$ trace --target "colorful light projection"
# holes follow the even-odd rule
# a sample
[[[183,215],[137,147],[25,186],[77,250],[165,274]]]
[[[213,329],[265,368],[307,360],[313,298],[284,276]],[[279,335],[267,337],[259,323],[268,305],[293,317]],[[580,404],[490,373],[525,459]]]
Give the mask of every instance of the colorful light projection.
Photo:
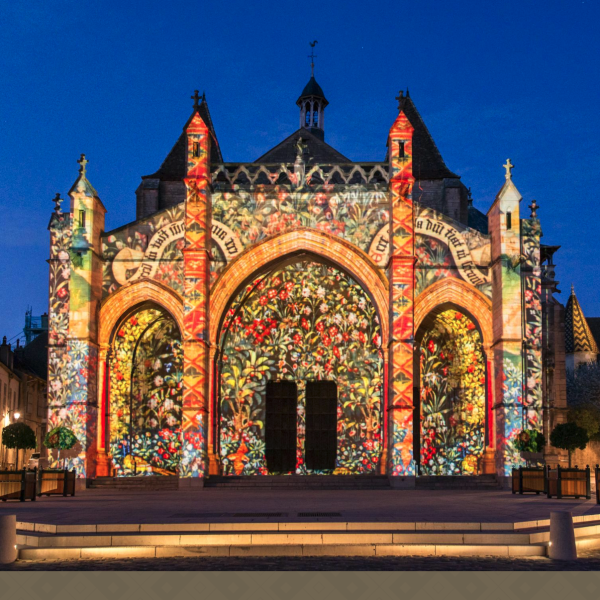
[[[486,370],[481,335],[473,321],[466,315],[455,310],[446,310],[435,317],[434,322],[422,338],[420,352],[420,398],[421,442],[420,463],[421,473],[427,475],[477,475],[479,459],[483,453],[485,445],[485,402]]]
[[[150,278],[165,284],[179,293],[183,293],[183,256],[182,252],[184,245],[184,202],[174,207],[163,210],[148,218],[110,232],[102,238],[103,268],[103,297],[118,290],[122,286],[142,278]]]
[[[338,449],[335,474],[354,474],[373,473],[378,470],[382,444],[381,411],[383,396],[383,361],[380,326],[376,310],[360,285],[343,271],[317,262],[299,261],[257,277],[235,299],[227,315],[221,336],[222,354],[220,384],[220,453],[225,474],[266,474],[264,431],[266,382],[270,379],[291,379],[298,383],[297,474],[317,474],[306,469],[304,462],[304,393],[306,380],[325,379],[336,381],[338,388]]]
[[[222,226],[228,238],[230,256],[226,257],[216,244],[212,249],[217,259],[211,266],[213,274],[218,274],[231,258],[235,258],[242,250],[269,237],[300,227],[309,227],[346,239],[370,255],[377,264],[385,265],[389,254],[389,206],[386,186],[378,184],[367,186],[358,184],[348,187],[316,184],[309,189],[296,190],[292,185],[257,185],[255,189],[240,189],[233,192],[214,192],[212,196],[212,218]],[[222,233],[213,231],[213,235]]]
[[[111,349],[110,376],[110,448],[116,476],[149,475],[177,475],[180,459],[181,441],[183,376],[183,356],[180,332],[174,319],[164,311],[152,306],[140,309],[122,321],[116,329]]]

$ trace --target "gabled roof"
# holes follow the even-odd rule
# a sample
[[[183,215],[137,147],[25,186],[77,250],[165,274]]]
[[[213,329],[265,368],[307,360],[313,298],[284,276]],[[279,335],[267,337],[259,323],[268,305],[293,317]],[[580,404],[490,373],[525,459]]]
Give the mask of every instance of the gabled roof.
[[[195,109],[186,123],[180,136],[158,170],[151,175],[142,176],[142,179],[158,179],[172,181],[182,180],[187,174],[187,138],[186,129],[196,113]],[[212,136],[210,159],[212,163],[224,162],[222,156],[206,100],[204,98],[199,106],[197,111],[207,126]]]
[[[403,97],[403,105],[402,109],[410,122],[414,129],[413,138],[413,176],[418,180],[452,178],[457,178],[458,176],[448,169],[431,135],[410,96]]]
[[[304,153],[305,160],[311,164],[349,163],[353,162],[325,142],[314,135],[307,129],[301,128],[266,153],[253,162],[258,163],[294,163],[297,155],[297,149],[296,142],[301,136],[306,146]]]
[[[583,352],[599,353],[598,347],[578,301],[573,288],[572,287],[571,295],[568,300],[565,313],[565,353]]]

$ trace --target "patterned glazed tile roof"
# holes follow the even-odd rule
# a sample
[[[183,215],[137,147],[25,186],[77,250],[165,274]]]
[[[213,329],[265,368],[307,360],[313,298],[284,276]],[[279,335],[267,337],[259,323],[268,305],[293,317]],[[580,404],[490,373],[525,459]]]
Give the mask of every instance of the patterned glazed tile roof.
[[[587,321],[580,306],[573,289],[566,305],[565,320],[565,353],[584,352],[599,353],[598,347]]]

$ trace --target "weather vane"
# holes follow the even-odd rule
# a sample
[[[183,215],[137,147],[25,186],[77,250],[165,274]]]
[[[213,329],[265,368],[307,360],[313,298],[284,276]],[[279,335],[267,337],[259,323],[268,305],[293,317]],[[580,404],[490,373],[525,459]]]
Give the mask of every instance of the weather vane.
[[[318,43],[316,39],[315,41],[311,42],[310,45],[312,50],[311,51],[311,55],[309,55],[309,58],[311,58],[311,77],[314,77],[314,59],[317,55],[314,55],[314,48],[317,43]]]

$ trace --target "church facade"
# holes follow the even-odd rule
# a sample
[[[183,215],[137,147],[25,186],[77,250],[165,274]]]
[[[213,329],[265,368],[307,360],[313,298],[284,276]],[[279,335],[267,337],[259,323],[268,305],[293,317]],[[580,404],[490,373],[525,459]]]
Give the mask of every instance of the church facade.
[[[544,248],[534,200],[530,216],[523,215],[509,160],[497,195],[486,216],[472,206],[469,190],[444,162],[409,94],[400,93],[397,117],[390,127],[385,158],[382,162],[353,162],[325,142],[324,114],[328,101],[313,75],[298,100],[300,128],[269,152],[249,163],[224,162],[205,98],[195,94],[193,112],[173,148],[157,172],[143,177],[137,192],[137,220],[111,231],[104,231],[105,208],[87,176],[87,162],[82,155],[79,175],[70,191],[70,208],[64,212],[58,194],[50,223],[49,429],[62,425],[72,430],[80,441],[73,450],[50,455],[50,463],[76,469],[80,477],[151,475],[176,476],[191,483],[212,475],[385,475],[402,478],[418,475],[506,475],[522,461],[513,441],[522,429],[548,430],[561,411],[549,412],[546,365],[543,359],[543,296],[552,304],[555,287],[544,282]]]

